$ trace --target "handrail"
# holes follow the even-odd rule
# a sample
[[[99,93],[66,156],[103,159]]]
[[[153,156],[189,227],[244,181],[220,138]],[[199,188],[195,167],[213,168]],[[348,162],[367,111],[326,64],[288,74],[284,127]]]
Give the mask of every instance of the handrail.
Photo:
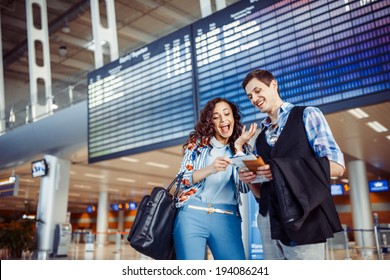
[[[25,125],[51,115],[60,110],[71,106],[87,99],[88,93],[87,76],[88,72],[83,72],[76,76],[78,80],[74,83],[69,84],[66,88],[58,89],[48,98],[39,98],[39,104],[35,104],[35,108],[44,107],[51,102],[54,106],[52,112],[47,111],[46,108],[40,111],[36,117],[36,120],[32,119],[32,105],[29,98],[16,102],[5,107],[3,112],[0,112],[0,122],[4,122],[4,127],[0,134],[1,135],[17,127]],[[0,124],[0,130],[2,127]]]
[[[374,225],[373,229],[362,229],[343,227],[343,231],[345,247],[345,251],[346,255],[344,259],[352,259],[350,255],[350,248],[356,249],[360,249],[363,257],[367,257],[367,250],[375,250],[377,255],[378,260],[384,259],[384,255],[389,253],[390,249],[390,246],[388,245],[386,240],[385,241],[381,240],[380,232],[390,232],[390,227],[385,227],[378,225]],[[352,232],[362,232],[362,246],[350,246],[349,243],[348,233]],[[374,247],[365,246],[364,242],[365,238],[363,237],[364,233],[374,233],[375,245]],[[328,241],[326,246],[332,250],[332,255],[334,254],[333,250],[333,241],[330,247]],[[386,239],[386,235],[385,238]]]

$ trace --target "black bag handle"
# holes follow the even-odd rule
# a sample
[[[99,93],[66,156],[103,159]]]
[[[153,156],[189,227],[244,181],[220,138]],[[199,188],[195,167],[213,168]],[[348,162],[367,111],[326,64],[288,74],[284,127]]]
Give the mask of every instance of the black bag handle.
[[[172,188],[175,183],[179,181],[179,185],[177,186],[175,191],[174,194],[174,198],[177,198],[177,196],[179,192],[180,187],[179,187],[181,183],[181,180],[185,172],[186,171],[182,171],[182,172],[178,174],[175,178],[167,188],[168,193],[169,192],[171,188]]]

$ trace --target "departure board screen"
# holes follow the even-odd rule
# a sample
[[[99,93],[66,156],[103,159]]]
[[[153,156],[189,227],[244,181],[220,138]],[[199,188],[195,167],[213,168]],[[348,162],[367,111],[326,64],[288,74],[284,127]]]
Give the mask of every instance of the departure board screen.
[[[186,137],[193,127],[195,120],[193,69],[190,27],[187,27],[171,34],[148,45],[124,56],[88,74],[88,141],[89,163],[117,157],[129,151]]]
[[[242,81],[248,72],[256,68],[261,68],[271,71],[277,79],[282,99],[297,105],[308,105],[319,106],[335,102],[339,103],[357,97],[376,94],[389,94],[390,84],[390,1],[362,0],[358,1],[346,0],[322,1],[264,1],[249,0],[238,2],[223,10],[193,24],[195,55],[200,108],[212,97],[223,96],[238,104],[243,114],[243,122],[248,123],[265,117],[248,100],[241,86]]]
[[[159,148],[165,143],[176,145],[175,140],[183,140],[194,127],[199,109],[203,108],[207,101],[215,97],[225,97],[239,106],[245,124],[261,121],[266,115],[250,104],[241,85],[245,75],[254,69],[265,69],[271,71],[277,79],[282,100],[298,105],[314,106],[331,108],[328,112],[367,104],[390,99],[390,0],[330,0],[326,1],[266,0],[241,0],[224,9],[124,56],[117,60],[89,74],[88,111],[88,134],[89,162],[117,157],[121,155]]]

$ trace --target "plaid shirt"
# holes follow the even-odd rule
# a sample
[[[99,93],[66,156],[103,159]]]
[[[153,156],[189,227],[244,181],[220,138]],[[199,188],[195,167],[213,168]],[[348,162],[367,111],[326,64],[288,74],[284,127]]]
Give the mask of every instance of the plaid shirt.
[[[310,144],[316,156],[321,157],[326,156],[331,161],[335,162],[344,167],[345,167],[344,156],[335,140],[330,128],[322,112],[317,107],[306,107],[303,114],[303,120],[307,136]],[[290,112],[294,105],[288,102],[284,102],[278,112],[278,124],[279,128],[276,132],[277,137],[282,132],[286,123]],[[261,126],[263,130],[264,127],[268,128],[272,124],[269,116],[262,121]],[[270,144],[268,136],[267,138],[268,145]]]

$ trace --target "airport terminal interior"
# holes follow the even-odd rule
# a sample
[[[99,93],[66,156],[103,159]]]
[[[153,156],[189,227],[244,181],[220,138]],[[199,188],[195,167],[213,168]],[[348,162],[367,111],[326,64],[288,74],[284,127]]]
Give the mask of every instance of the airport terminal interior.
[[[238,104],[245,124],[262,121],[266,117],[250,104],[241,86],[244,75],[254,68],[270,69],[277,76],[282,99],[297,105],[318,106],[323,112],[337,142],[344,154],[346,167],[343,177],[331,177],[332,195],[344,229],[326,242],[326,260],[390,260],[390,35],[390,0],[334,0],[330,1],[268,0],[36,0],[33,4],[23,0],[0,1],[2,56],[0,82],[0,259],[39,259],[104,260],[149,259],[129,246],[127,237],[142,197],[158,186],[168,186],[178,172],[183,156],[183,144],[194,125],[202,107],[211,98],[222,96]],[[261,252],[251,250],[257,241],[248,237],[252,224],[248,222],[244,231],[248,259],[261,259]],[[255,213],[251,213],[244,218],[254,221]],[[37,239],[47,247],[37,249]],[[206,252],[207,259],[212,259],[210,252]],[[50,228],[43,235],[38,232]]]

